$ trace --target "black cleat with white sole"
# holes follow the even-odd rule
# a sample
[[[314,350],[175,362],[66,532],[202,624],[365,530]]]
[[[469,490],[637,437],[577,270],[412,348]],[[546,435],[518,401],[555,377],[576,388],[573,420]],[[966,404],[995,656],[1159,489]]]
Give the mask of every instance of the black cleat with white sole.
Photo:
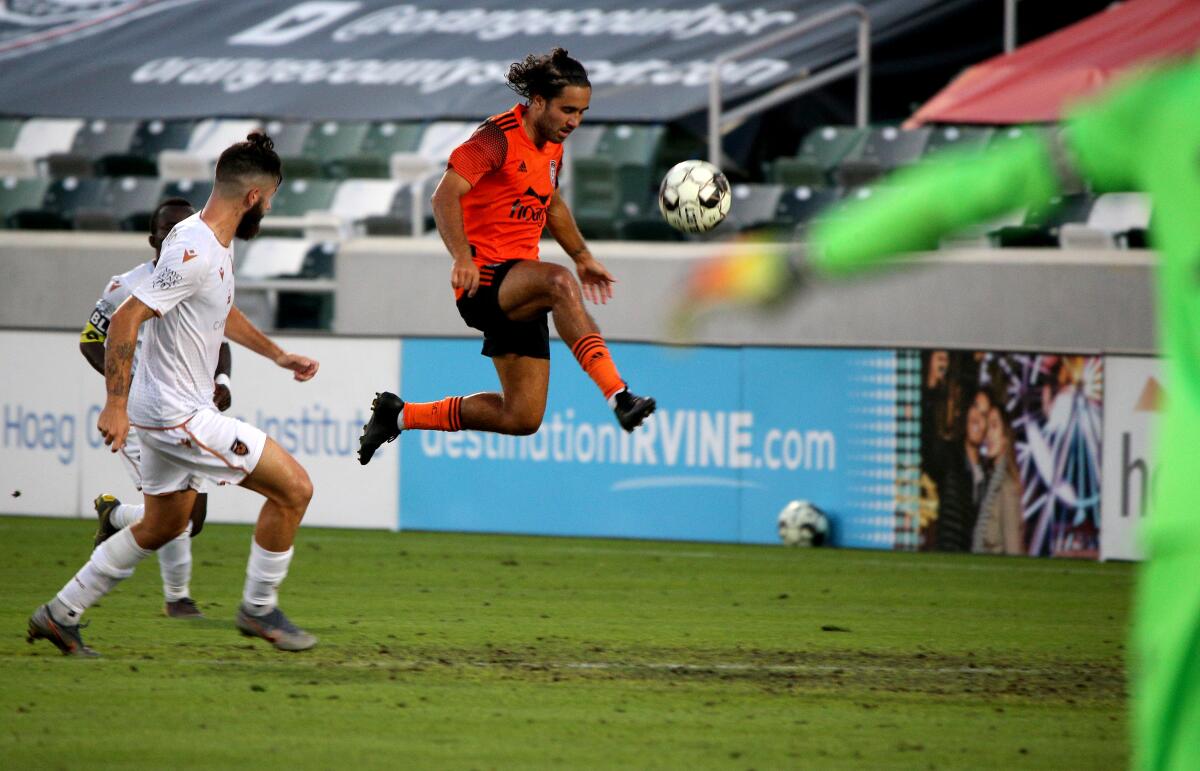
[[[620,424],[625,431],[630,432],[642,424],[645,419],[655,411],[656,403],[653,398],[636,396],[627,389],[615,394],[615,403],[614,412]]]
[[[399,435],[398,420],[404,406],[404,401],[394,394],[389,392],[377,393],[371,405],[372,414],[368,422],[363,428],[358,455],[360,464],[367,465],[376,451],[383,443],[394,441]]]

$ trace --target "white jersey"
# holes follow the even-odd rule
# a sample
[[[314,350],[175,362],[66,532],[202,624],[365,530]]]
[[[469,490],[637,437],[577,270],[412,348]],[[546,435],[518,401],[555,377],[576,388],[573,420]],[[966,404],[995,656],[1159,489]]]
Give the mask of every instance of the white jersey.
[[[124,273],[111,278],[96,304],[89,319],[89,327],[85,331],[85,340],[106,343],[110,321],[117,308],[131,295],[133,289],[145,281],[153,273],[155,263],[151,260],[141,264]],[[132,364],[135,372],[143,340],[139,334]],[[98,335],[98,339],[89,336],[93,334]]]
[[[136,426],[163,428],[181,424],[200,410],[213,407],[214,375],[227,317],[234,300],[233,249],[222,245],[198,213],[178,223],[164,242],[158,263],[150,277],[134,288],[132,294],[154,311],[157,317],[143,324],[139,335],[143,340],[140,365],[134,375],[128,406],[129,421]]]

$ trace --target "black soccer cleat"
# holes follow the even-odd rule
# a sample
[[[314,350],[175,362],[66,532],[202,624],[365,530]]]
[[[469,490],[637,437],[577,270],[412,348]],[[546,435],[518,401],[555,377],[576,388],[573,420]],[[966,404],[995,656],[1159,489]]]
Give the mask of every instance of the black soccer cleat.
[[[360,464],[367,465],[378,448],[385,442],[393,442],[399,435],[398,420],[405,403],[395,394],[388,392],[377,393],[371,405],[372,414],[368,422],[363,428],[358,455]]]
[[[645,419],[655,411],[656,403],[654,399],[649,397],[640,397],[633,394],[627,388],[615,395],[615,403],[614,412],[620,424],[625,431],[630,432],[642,424]]]
[[[204,617],[194,600],[189,597],[185,597],[178,600],[171,601],[167,601],[164,606],[164,615],[170,618],[191,619],[198,619]]]
[[[111,523],[111,516],[122,503],[112,495],[102,494],[95,499],[93,503],[98,520],[98,527],[94,540],[94,547],[98,547],[106,540],[117,533],[119,529]]]
[[[31,644],[38,639],[45,639],[52,643],[65,655],[83,657],[99,657],[99,653],[84,644],[79,631],[80,625],[68,626],[60,624],[54,620],[47,605],[42,605],[29,617],[26,641]]]

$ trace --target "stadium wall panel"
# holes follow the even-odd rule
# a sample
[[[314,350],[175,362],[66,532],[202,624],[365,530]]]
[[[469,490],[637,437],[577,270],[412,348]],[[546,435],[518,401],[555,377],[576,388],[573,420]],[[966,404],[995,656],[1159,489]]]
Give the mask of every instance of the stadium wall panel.
[[[1157,351],[1152,294],[1154,255],[1136,251],[1078,252],[1047,249],[947,252],[916,259],[914,269],[882,270],[872,278],[821,287],[776,314],[720,314],[700,324],[691,341],[703,344],[856,347],[948,347],[968,349],[1152,354]],[[343,242],[337,257],[334,332],[351,335],[475,337],[458,316],[449,287],[449,260],[437,239],[364,238]],[[107,279],[148,256],[145,238],[137,235],[9,232],[0,241],[0,328],[80,329]],[[592,249],[618,279],[613,301],[591,309],[609,340],[664,342],[668,336],[668,321],[688,270],[696,260],[736,247],[708,244],[664,244],[597,242]],[[566,262],[558,247],[547,243],[543,247],[548,260]],[[240,290],[252,289],[254,282],[241,281]]]

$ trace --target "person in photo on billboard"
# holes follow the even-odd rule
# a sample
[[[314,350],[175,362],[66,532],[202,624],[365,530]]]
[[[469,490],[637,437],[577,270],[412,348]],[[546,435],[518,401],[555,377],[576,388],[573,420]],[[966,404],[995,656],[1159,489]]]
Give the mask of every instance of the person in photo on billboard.
[[[1026,207],[1044,207],[1055,197],[1089,188],[1094,192],[1145,192],[1154,206],[1149,239],[1158,252],[1158,341],[1164,357],[1164,376],[1173,386],[1159,422],[1155,510],[1139,533],[1147,560],[1139,566],[1133,609],[1132,662],[1133,767],[1144,770],[1200,768],[1200,661],[1195,650],[1200,629],[1200,459],[1200,294],[1197,290],[1200,236],[1200,62],[1195,58],[1139,68],[1116,85],[1065,111],[1062,133],[1030,134],[984,150],[942,152],[937,163],[920,163],[894,174],[868,199],[848,203],[812,229],[805,249],[765,248],[752,260],[743,255],[699,268],[706,274],[729,275],[728,290],[719,295],[702,283],[708,294],[686,293],[682,302],[748,302],[771,307],[812,284],[815,279],[849,276],[898,255],[935,249],[943,236]],[[747,281],[745,276],[780,275],[774,284]]]
[[[295,534],[312,496],[312,484],[303,466],[259,428],[220,414],[213,403],[215,366],[224,337],[268,358],[303,383],[317,375],[318,361],[285,351],[255,327],[234,304],[233,238],[253,239],[282,179],[281,162],[268,135],[257,131],[223,151],[217,161],[213,191],[202,211],[179,222],[164,240],[155,270],[115,312],[108,327],[105,366],[107,399],[96,426],[114,453],[124,448],[131,425],[141,440],[141,480],[145,509],[141,520],[104,540],[86,563],[49,602],[38,607],[28,621],[27,641],[46,639],[67,655],[96,656],[80,636],[80,619],[85,611],[132,573],[139,561],[185,532],[199,490],[207,483],[240,485],[266,497],[254,530],[242,598],[234,622],[243,635],[262,637],[281,650],[298,651],[314,647],[317,638],[294,625],[278,606],[278,588],[289,570]],[[132,366],[140,331],[143,336],[136,373]]]
[[[590,102],[591,88],[585,68],[560,47],[545,55],[531,54],[510,67],[507,85],[525,101],[485,121],[464,144],[455,149],[432,199],[437,228],[453,260],[449,278],[463,322],[483,333],[482,354],[492,359],[502,391],[448,397],[429,403],[406,402],[391,392],[377,393],[360,441],[359,460],[365,466],[382,443],[394,440],[404,430],[457,431],[467,429],[514,435],[531,435],[540,428],[547,402],[550,351],[547,316],[586,374],[594,381],[624,430],[633,432],[655,409],[654,399],[633,395],[618,371],[605,340],[584,305],[584,298],[601,304],[612,298],[614,278],[589,250],[567,204],[557,193],[564,143],[581,122]],[[539,261],[539,241],[545,226],[574,262],[578,280],[565,267]]]
[[[1010,422],[1003,415],[999,406],[992,406],[986,415],[986,431],[983,451],[990,465],[990,470],[972,535],[971,552],[978,553],[1017,555],[1023,553],[1023,487],[1016,458],[1014,437]],[[977,406],[973,404],[971,408],[979,414]]]
[[[84,358],[102,376],[105,372],[105,342],[112,315],[137,286],[151,275],[158,263],[163,243],[175,225],[194,214],[194,207],[186,199],[175,197],[161,201],[151,215],[149,243],[154,250],[153,259],[111,278],[97,302],[81,335],[79,347]],[[190,593],[190,581],[192,566],[191,538],[201,533],[207,512],[207,493],[202,490],[197,493],[188,524],[184,532],[157,550],[163,584],[165,616],[176,618],[196,618],[202,615]],[[98,546],[121,529],[142,519],[145,505],[123,503],[112,495],[102,494],[93,501],[99,524],[93,544]],[[231,357],[229,343],[222,341],[215,371],[213,401],[219,411],[225,412],[233,401],[230,389]],[[122,463],[136,488],[141,492],[141,445],[136,428],[131,427],[124,447],[119,451]],[[136,372],[138,356],[136,349],[132,367]]]

